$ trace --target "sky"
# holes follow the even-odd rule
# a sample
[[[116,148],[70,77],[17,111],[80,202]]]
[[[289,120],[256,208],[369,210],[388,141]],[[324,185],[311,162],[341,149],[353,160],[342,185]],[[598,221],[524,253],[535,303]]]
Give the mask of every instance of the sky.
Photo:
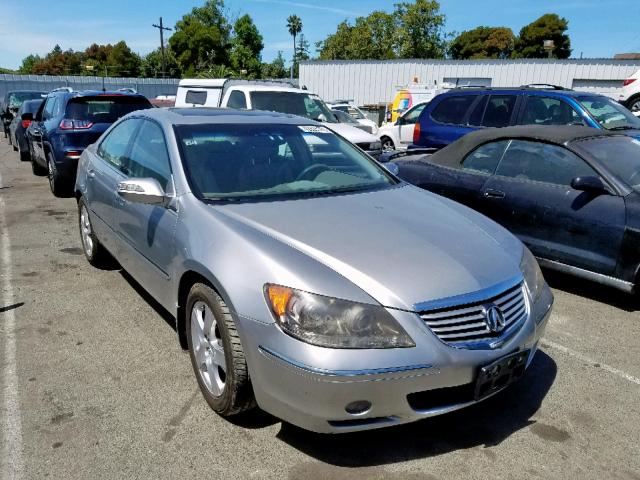
[[[165,24],[170,27],[193,7],[202,5],[205,0],[18,0],[0,0],[0,67],[18,68],[22,59],[30,53],[45,54],[57,43],[64,49],[83,50],[92,43],[115,43],[123,39],[136,53],[145,54],[159,46],[159,32],[151,26],[162,16]],[[446,16],[446,31],[460,32],[480,25],[509,27],[517,34],[522,26],[549,12],[557,13],[569,20],[569,33],[572,43],[574,57],[601,58],[624,52],[640,52],[640,0],[482,0],[440,0],[441,10]],[[286,28],[286,18],[293,13],[302,18],[304,33],[315,56],[315,43],[335,31],[338,23],[344,20],[353,20],[374,10],[392,11],[397,0],[226,0],[225,5],[232,19],[248,12],[252,17],[264,39],[263,61],[271,61],[281,49],[287,61],[291,58],[292,40]]]

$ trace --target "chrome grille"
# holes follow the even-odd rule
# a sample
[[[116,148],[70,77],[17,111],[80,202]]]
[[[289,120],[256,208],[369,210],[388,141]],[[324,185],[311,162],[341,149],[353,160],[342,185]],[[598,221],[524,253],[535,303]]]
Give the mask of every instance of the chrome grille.
[[[511,332],[526,319],[528,312],[523,284],[520,283],[495,296],[482,300],[459,304],[451,307],[441,308],[418,313],[433,332],[444,342],[456,346],[466,343],[474,343],[489,342],[506,335]],[[486,309],[494,305],[500,308],[504,316],[504,328],[499,332],[494,332],[490,330],[485,322],[485,316]]]

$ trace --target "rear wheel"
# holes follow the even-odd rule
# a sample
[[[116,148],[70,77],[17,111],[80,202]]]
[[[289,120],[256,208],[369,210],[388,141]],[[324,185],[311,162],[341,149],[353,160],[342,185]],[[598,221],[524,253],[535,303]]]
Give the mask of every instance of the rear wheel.
[[[78,208],[79,230],[84,253],[87,260],[93,266],[99,267],[105,264],[110,258],[109,254],[99,241],[94,232],[89,215],[89,211],[83,198],[81,197],[78,202]]]
[[[24,152],[25,151],[20,151],[20,160],[24,162],[25,162],[30,160],[30,155],[28,151]]]
[[[383,151],[391,151],[395,149],[394,141],[390,138],[385,136],[381,138],[381,142]]]
[[[188,346],[192,364],[200,389],[207,402],[214,411],[223,416],[231,416],[252,408],[255,403],[244,352],[235,324],[227,306],[219,295],[208,285],[197,283],[190,289],[185,310]]]
[[[69,181],[61,176],[56,167],[52,154],[49,151],[46,155],[47,161],[48,178],[51,191],[55,197],[66,197],[70,196],[71,185]]]
[[[32,172],[34,175],[39,176],[44,176],[48,174],[47,169],[38,164],[31,150],[31,147],[29,147],[29,155],[31,164]]]

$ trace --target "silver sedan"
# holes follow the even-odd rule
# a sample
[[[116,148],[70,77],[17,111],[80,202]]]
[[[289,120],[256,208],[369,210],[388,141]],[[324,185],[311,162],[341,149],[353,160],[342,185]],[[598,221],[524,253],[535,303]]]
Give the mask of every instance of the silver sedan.
[[[311,120],[273,113],[191,108],[137,111],[116,122],[80,159],[76,183],[81,239],[88,262],[98,266],[112,255],[175,318],[180,344],[188,349],[200,390],[213,410],[227,417],[257,406],[284,420],[316,432],[344,432],[394,425],[456,410],[487,398],[522,377],[533,358],[554,300],[531,253],[514,236],[488,219],[456,203],[404,183],[349,142]]]

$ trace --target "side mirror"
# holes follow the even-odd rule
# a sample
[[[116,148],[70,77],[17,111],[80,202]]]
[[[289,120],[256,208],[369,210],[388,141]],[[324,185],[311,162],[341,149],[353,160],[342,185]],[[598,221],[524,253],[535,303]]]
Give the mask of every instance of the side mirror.
[[[21,119],[24,120],[29,121],[33,121],[33,113],[28,112],[21,114]]]
[[[595,176],[586,176],[582,177],[577,177],[573,179],[571,183],[571,187],[576,190],[600,194],[604,193],[608,193],[608,191],[601,179]]]
[[[140,178],[123,181],[119,183],[117,189],[117,193],[123,198],[131,202],[154,205],[159,205],[164,204],[167,198],[166,194],[157,180],[153,178]]]
[[[395,176],[399,176],[399,167],[396,163],[392,162],[388,162],[381,165],[390,173]]]
[[[399,116],[396,122],[396,125],[403,125],[405,123],[404,119],[405,118],[401,116],[400,118]]]

